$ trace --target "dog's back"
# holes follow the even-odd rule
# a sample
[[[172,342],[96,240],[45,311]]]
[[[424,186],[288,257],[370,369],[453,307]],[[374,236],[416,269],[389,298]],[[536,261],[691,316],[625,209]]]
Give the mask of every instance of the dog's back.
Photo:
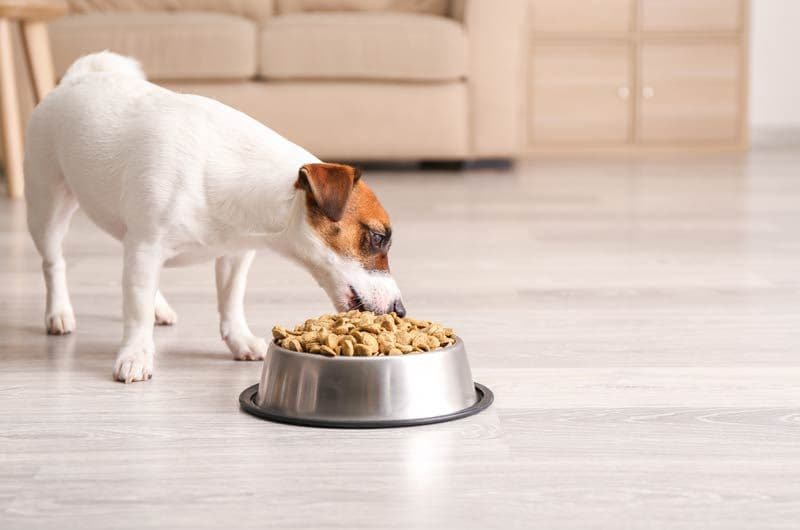
[[[299,166],[318,160],[309,153],[245,114],[208,98],[174,92],[148,82],[135,60],[107,52],[84,56],[71,66],[60,83],[35,110],[28,126],[25,169],[28,204],[41,202],[48,189],[65,188],[99,227],[120,240],[127,230],[126,218],[140,218],[144,210],[156,217],[185,218],[200,215],[204,218],[227,218],[232,214],[225,204],[217,205],[217,190],[229,188],[242,189],[242,176],[280,182],[279,188],[290,190]],[[221,214],[215,211],[221,208],[227,210]]]

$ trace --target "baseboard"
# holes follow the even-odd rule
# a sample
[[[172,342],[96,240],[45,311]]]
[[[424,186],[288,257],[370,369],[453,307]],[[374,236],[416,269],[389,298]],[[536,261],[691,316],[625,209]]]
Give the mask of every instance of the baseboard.
[[[800,124],[795,125],[781,126],[753,126],[751,132],[751,142],[753,148],[780,148],[795,147],[800,148]]]

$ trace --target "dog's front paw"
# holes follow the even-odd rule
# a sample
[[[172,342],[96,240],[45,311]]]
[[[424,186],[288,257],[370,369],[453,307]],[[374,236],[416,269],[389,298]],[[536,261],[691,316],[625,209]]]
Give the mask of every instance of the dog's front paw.
[[[255,360],[263,360],[266,354],[267,348],[267,343],[265,339],[249,334],[230,334],[223,338],[233,355],[234,360],[250,361]]]
[[[49,310],[45,317],[45,322],[46,330],[48,335],[63,335],[68,334],[74,331],[76,327],[76,323],[73,311],[71,308],[66,308],[50,311]]]
[[[149,380],[152,376],[153,370],[154,350],[152,346],[135,346],[123,346],[119,352],[115,363],[114,372],[114,379],[126,383]]]

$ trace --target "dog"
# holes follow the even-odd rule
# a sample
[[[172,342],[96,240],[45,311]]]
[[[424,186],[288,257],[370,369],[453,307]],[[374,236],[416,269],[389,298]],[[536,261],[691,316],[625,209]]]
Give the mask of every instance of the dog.
[[[247,274],[257,248],[270,248],[306,268],[340,311],[355,309],[406,314],[400,292],[390,272],[388,254],[393,236],[388,215],[355,167],[324,162],[249,116],[209,98],[173,92],[148,82],[136,60],[106,51],[81,57],[69,68],[58,85],[34,110],[27,129],[24,165],[28,228],[42,260],[46,291],[45,326],[48,334],[60,335],[74,332],[76,323],[68,292],[62,246],[72,214],[80,207],[96,225],[123,243],[123,336],[113,369],[114,379],[128,383],[152,378],[154,355],[153,326],[174,324],[177,316],[158,288],[161,267],[184,266],[214,259],[221,336],[237,361],[264,359],[268,343],[250,331],[243,310]]]

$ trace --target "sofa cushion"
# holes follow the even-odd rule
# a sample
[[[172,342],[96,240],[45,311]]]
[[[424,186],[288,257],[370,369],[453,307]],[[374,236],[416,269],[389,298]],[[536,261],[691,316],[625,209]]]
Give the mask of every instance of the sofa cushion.
[[[301,12],[326,11],[387,11],[423,13],[442,16],[447,13],[448,5],[448,0],[277,0],[277,13],[282,14]]]
[[[72,62],[81,55],[105,49],[133,57],[140,61],[148,78],[158,80],[193,79],[240,79],[253,77],[256,72],[257,31],[254,22],[241,17],[218,13],[183,12],[179,13],[154,12],[98,13],[68,16],[49,25],[56,75],[62,75]]]
[[[241,16],[257,21],[262,21],[273,14],[273,1],[265,0],[66,0],[70,13],[82,14],[100,12],[144,12],[148,11],[167,12],[194,11],[204,11],[219,12]]]
[[[280,16],[270,19],[261,30],[260,61],[260,73],[264,78],[279,79],[372,79],[395,80],[450,80],[465,77],[467,72],[467,37],[462,25],[448,18],[425,15],[390,13],[311,13]]]

